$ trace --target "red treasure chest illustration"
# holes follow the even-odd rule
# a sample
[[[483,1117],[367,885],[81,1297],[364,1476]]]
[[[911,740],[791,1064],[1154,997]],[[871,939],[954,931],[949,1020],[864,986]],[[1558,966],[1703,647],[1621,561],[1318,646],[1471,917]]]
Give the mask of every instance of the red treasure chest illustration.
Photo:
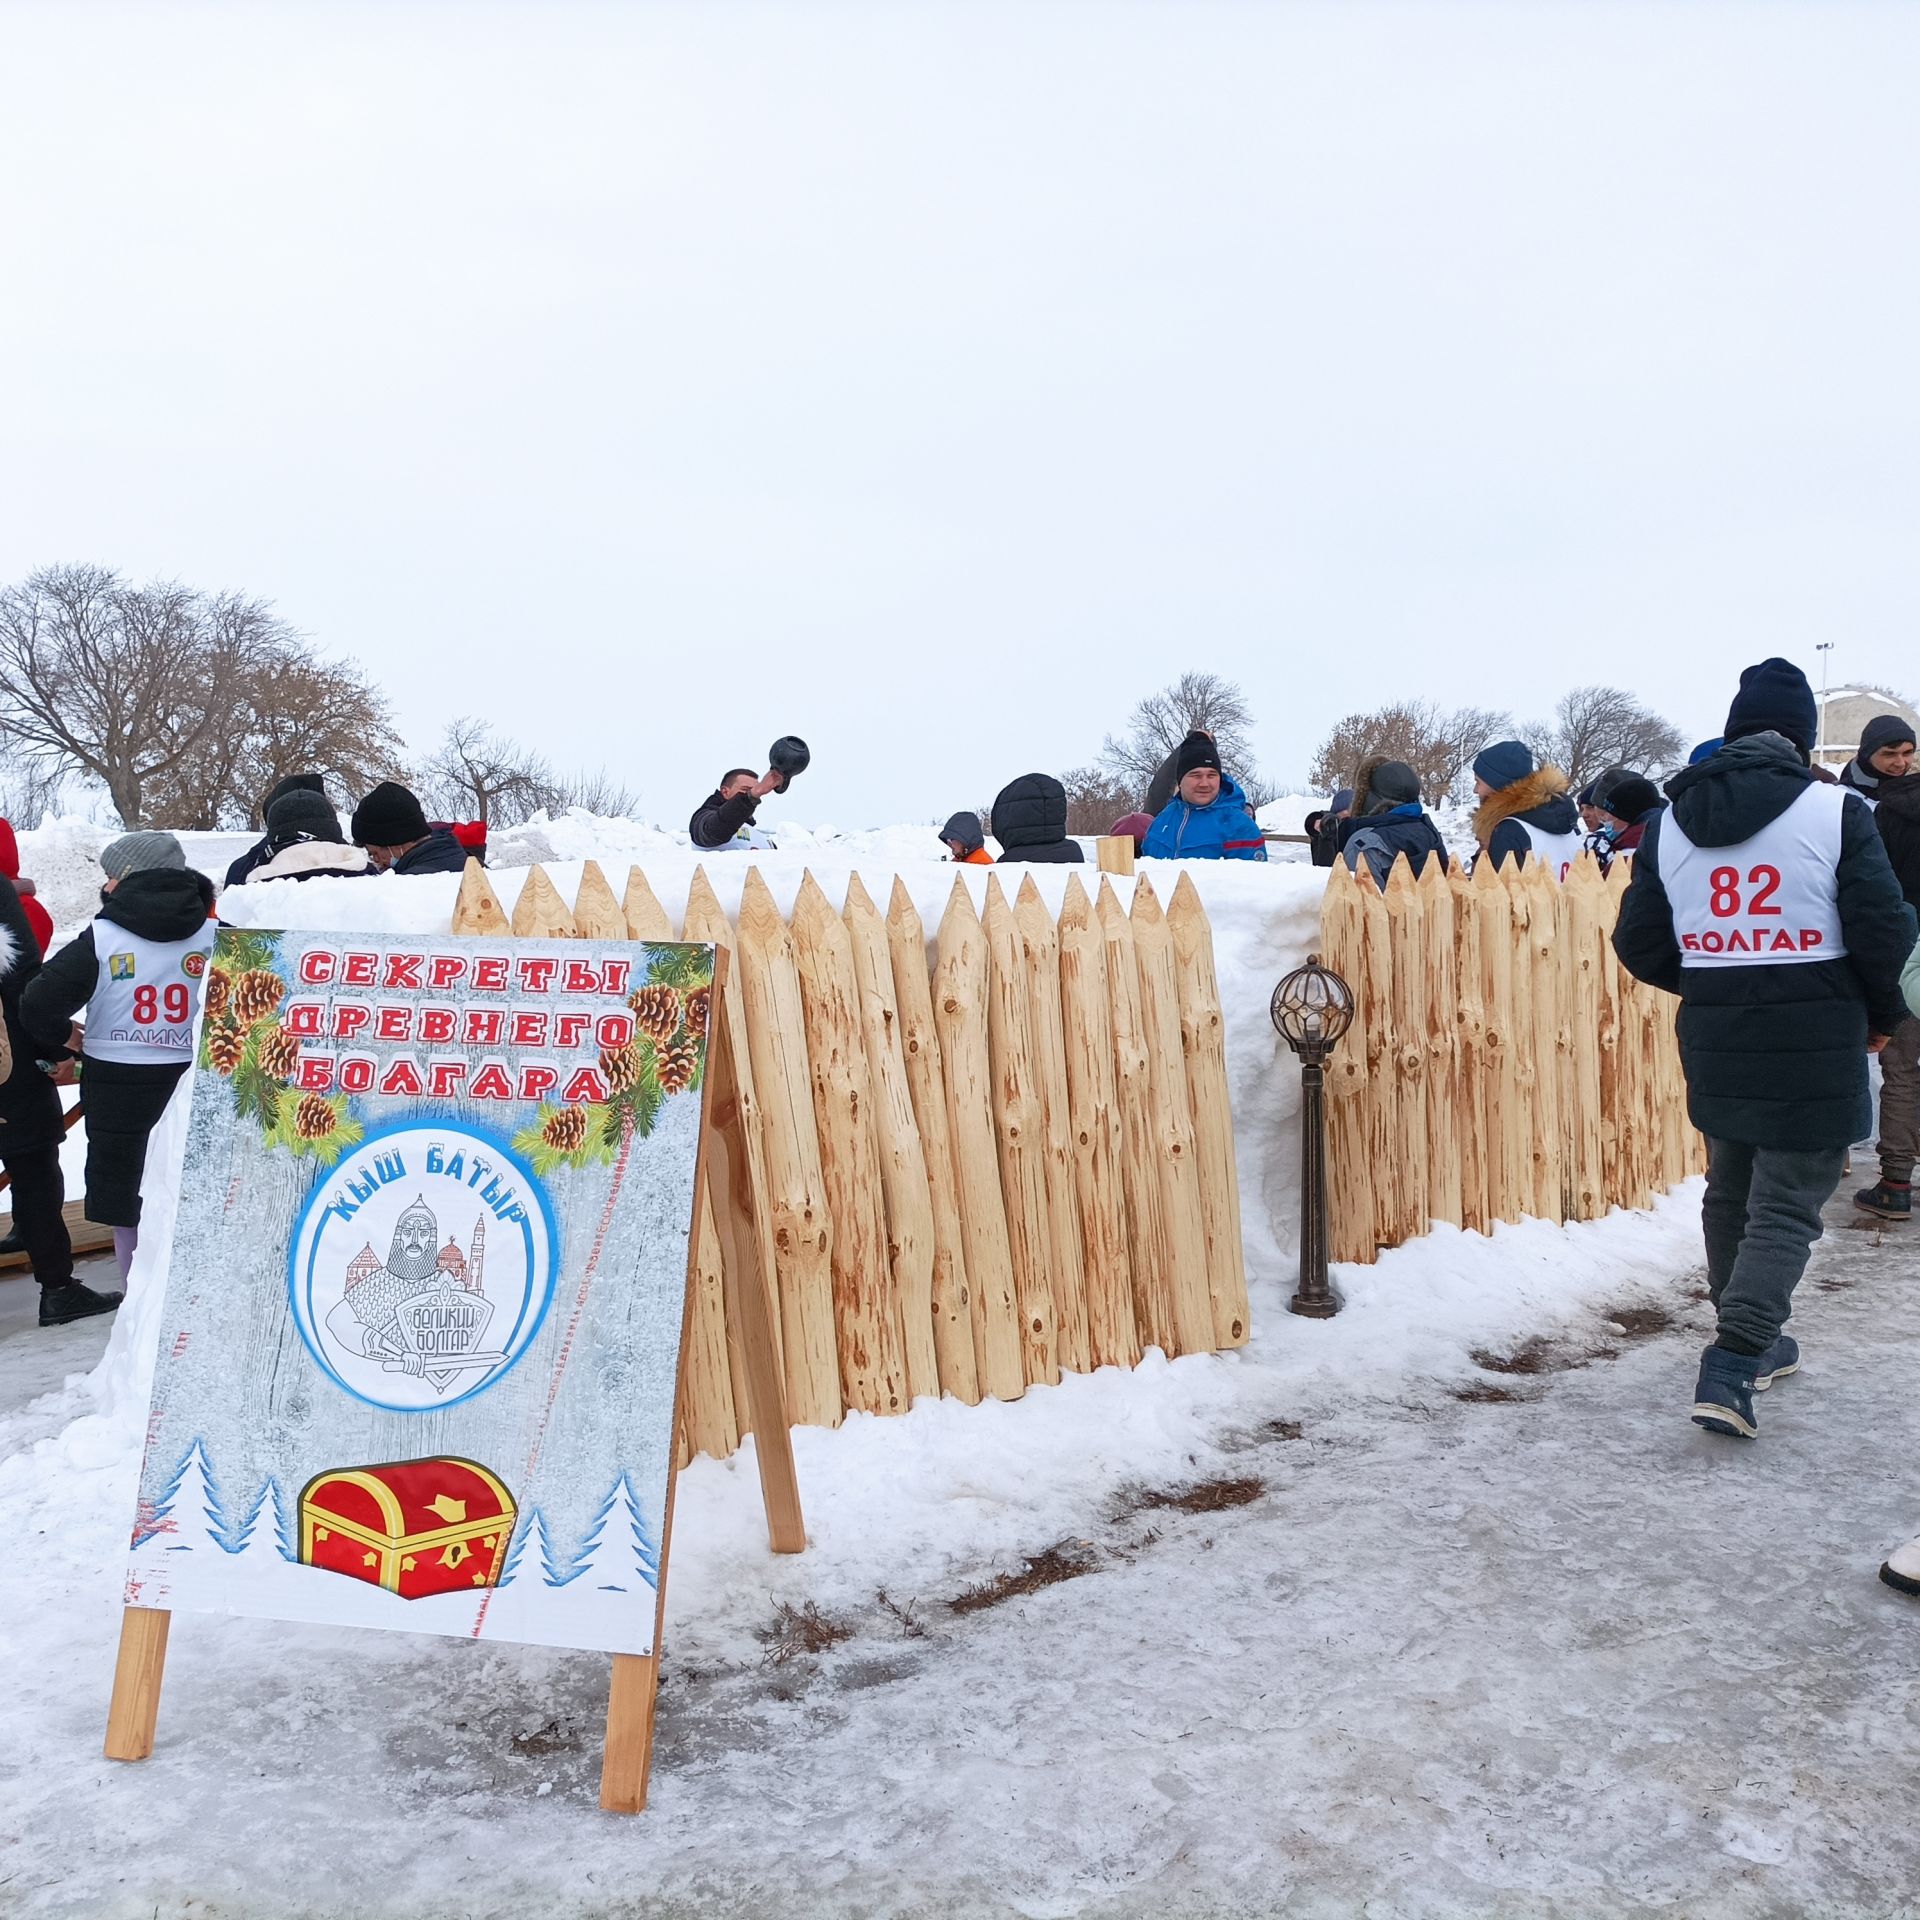
[[[301,1563],[371,1583],[406,1600],[497,1585],[515,1523],[516,1506],[506,1486],[484,1466],[454,1456],[321,1472],[304,1486],[299,1501]]]

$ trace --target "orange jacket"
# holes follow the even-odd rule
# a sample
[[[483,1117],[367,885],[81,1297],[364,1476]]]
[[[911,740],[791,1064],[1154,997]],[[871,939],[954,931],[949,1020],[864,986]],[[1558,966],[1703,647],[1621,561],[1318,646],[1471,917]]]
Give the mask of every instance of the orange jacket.
[[[982,847],[973,850],[960,859],[957,864],[989,865],[994,864],[993,858]]]

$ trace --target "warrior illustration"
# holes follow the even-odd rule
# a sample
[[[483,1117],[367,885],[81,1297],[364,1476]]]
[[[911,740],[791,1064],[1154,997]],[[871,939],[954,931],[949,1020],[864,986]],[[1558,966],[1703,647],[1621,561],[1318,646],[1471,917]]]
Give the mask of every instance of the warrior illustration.
[[[349,1270],[346,1300],[360,1329],[360,1350],[370,1358],[401,1361],[410,1372],[420,1372],[419,1362],[409,1354],[396,1323],[395,1308],[437,1273],[437,1219],[421,1196],[397,1218],[385,1266],[365,1267],[372,1250],[363,1253]]]

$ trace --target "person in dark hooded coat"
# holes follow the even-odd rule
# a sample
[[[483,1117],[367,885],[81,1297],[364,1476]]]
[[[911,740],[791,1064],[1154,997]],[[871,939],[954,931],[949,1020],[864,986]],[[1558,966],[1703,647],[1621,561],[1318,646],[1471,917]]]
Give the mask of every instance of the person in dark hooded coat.
[[[324,780],[318,773],[292,774],[277,783],[260,802],[260,816],[264,827],[275,803],[290,793],[303,792],[325,797]],[[244,883],[256,867],[264,864],[274,856],[270,827],[262,838],[230,864],[225,877],[225,886],[236,886]]]
[[[1308,812],[1303,819],[1303,830],[1309,842],[1311,865],[1330,869],[1340,858],[1340,830],[1353,805],[1354,793],[1352,788],[1342,788],[1334,793],[1325,809]]]
[[[1474,758],[1475,791],[1480,801],[1472,822],[1475,839],[1497,868],[1510,859],[1522,867],[1530,856],[1544,859],[1555,877],[1563,879],[1581,850],[1579,817],[1564,777],[1554,768],[1536,765],[1532,751],[1522,742],[1510,740],[1492,744]]]
[[[970,811],[960,811],[951,816],[940,831],[940,837],[954,862],[962,864],[990,865],[995,863],[984,847],[984,830],[978,815]]]
[[[1066,834],[1068,801],[1063,783],[1049,775],[1036,772],[1015,778],[998,793],[991,808],[991,830],[1001,845],[999,864],[1034,863],[1084,863],[1084,849]]]
[[[1753,1437],[1753,1393],[1798,1367],[1798,1344],[1784,1332],[1792,1297],[1853,1143],[1870,1123],[1867,1058],[1902,1017],[1900,975],[1917,937],[1915,911],[1903,898],[1868,808],[1844,787],[1816,782],[1810,764],[1817,710],[1803,673],[1786,660],[1770,659],[1744,672],[1718,752],[1667,782],[1672,805],[1648,822],[1613,936],[1618,959],[1635,977],[1679,997],[1678,1036],[1692,1122],[1708,1139],[1709,1167],[1703,1226],[1717,1337],[1703,1355],[1692,1418],[1712,1432]]]
[[[268,841],[273,850],[268,860],[254,868],[247,878],[250,885],[285,878],[303,880],[324,877],[357,877],[370,871],[370,859],[364,848],[346,843],[337,814],[324,796],[304,790],[282,796],[268,811]]]
[[[1340,824],[1339,853],[1355,871],[1363,858],[1376,884],[1384,887],[1396,858],[1405,855],[1417,880],[1429,858],[1437,857],[1443,872],[1450,865],[1442,837],[1422,805],[1419,777],[1408,764],[1375,756],[1363,764],[1356,780],[1350,817]]]

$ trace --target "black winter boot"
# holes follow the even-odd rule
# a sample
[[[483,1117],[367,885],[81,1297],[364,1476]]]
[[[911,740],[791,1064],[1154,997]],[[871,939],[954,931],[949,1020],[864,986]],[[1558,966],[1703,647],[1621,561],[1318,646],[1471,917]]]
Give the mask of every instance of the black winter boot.
[[[1874,1187],[1857,1191],[1854,1196],[1854,1204],[1864,1211],[1889,1221],[1905,1221],[1911,1218],[1912,1192],[1910,1183],[1894,1183],[1882,1178]]]
[[[37,1323],[42,1327],[56,1326],[117,1309],[124,1297],[120,1292],[99,1292],[76,1280],[59,1286],[43,1287]]]

